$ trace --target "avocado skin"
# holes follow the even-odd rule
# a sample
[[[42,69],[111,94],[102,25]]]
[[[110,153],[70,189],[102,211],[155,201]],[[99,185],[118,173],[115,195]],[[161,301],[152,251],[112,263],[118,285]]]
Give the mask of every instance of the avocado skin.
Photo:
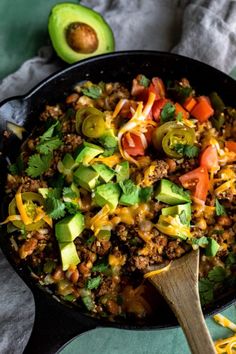
[[[79,212],[74,215],[70,216],[68,216],[64,218],[55,224],[55,234],[57,239],[59,243],[62,242],[70,242],[74,241],[74,239],[80,235],[84,228],[85,227],[84,222],[84,216],[80,213]]]
[[[58,56],[67,63],[71,64],[88,57],[114,51],[115,47],[115,40],[111,28],[100,14],[89,8],[82,5],[70,3],[62,3],[54,6],[51,10],[48,21],[48,31],[53,46]],[[96,33],[98,41],[98,46],[96,50],[91,53],[80,53],[72,49],[68,43],[65,34],[69,26],[74,23],[83,23],[94,29]]]
[[[191,202],[190,195],[186,192],[180,187],[174,183],[166,179],[162,179],[159,183],[159,184],[155,192],[155,197],[157,200],[167,204],[174,205],[179,204],[183,204],[187,202]]]
[[[61,242],[63,243],[59,243],[59,247],[61,256],[62,264],[63,271],[67,271],[70,266],[75,266],[80,263],[80,259],[77,253],[76,247],[74,243],[72,242]]]
[[[108,204],[112,211],[113,210],[115,209],[118,203],[121,190],[118,184],[110,182],[109,183],[96,187],[94,199],[95,203],[101,207],[102,207],[106,204]]]

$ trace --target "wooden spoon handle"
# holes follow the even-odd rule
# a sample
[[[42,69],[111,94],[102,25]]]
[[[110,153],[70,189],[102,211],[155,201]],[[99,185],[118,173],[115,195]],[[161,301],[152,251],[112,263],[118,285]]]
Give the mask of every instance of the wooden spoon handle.
[[[203,353],[211,354],[216,353],[213,342],[210,335],[203,316],[198,297],[193,288],[188,289],[189,294],[188,296],[192,299],[191,302],[187,301],[186,294],[186,289],[183,290],[183,287],[176,287],[175,283],[175,287],[176,293],[174,294],[172,290],[170,295],[165,289],[165,294],[163,294],[176,316],[184,332],[191,350],[192,354],[205,354]],[[176,298],[181,298],[182,296],[182,300],[177,304]],[[173,293],[175,297],[175,301],[172,297]]]
[[[172,264],[174,265],[171,267],[169,271],[153,276],[149,278],[151,282],[159,291],[166,300],[169,305],[176,316],[186,336],[188,343],[193,354],[211,354],[216,353],[212,339],[205,323],[201,308],[198,289],[198,275],[199,251],[193,251]]]

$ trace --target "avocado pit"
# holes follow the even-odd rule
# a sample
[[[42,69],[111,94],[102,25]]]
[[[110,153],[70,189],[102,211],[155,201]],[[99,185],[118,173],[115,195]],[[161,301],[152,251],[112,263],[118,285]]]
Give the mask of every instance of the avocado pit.
[[[74,22],[69,25],[66,31],[66,39],[69,46],[75,51],[79,53],[83,53],[85,54],[92,53],[96,51],[98,47],[98,40],[97,35],[94,29],[90,26],[84,23],[80,22]]]

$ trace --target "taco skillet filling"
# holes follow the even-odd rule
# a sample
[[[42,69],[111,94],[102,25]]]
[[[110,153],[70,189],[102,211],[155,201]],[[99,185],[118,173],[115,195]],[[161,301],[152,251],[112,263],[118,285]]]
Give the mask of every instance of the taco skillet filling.
[[[119,83],[101,83],[84,82],[76,86],[65,102],[52,106],[47,106],[39,117],[40,123],[23,144],[18,158],[10,163],[5,190],[9,202],[7,219],[1,224],[7,224],[10,242],[17,261],[27,265],[36,281],[64,300],[86,308],[92,315],[107,317],[111,320],[120,316],[146,317],[152,310],[147,299],[143,274],[153,263],[167,265],[193,248],[201,248],[200,271],[200,292],[202,304],[207,304],[226,289],[235,287],[236,261],[236,214],[236,109],[225,105],[216,92],[205,96],[195,91],[187,79],[165,83],[158,77],[149,78],[140,74],[134,79],[130,90]]]

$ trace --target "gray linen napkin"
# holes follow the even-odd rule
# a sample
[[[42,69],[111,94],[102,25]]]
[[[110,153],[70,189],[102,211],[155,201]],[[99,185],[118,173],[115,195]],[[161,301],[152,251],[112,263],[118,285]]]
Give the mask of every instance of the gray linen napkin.
[[[228,73],[236,66],[236,6],[236,1],[218,0],[198,0],[194,1],[182,0],[133,0],[129,2],[125,0],[88,0],[81,3],[93,8],[103,14],[113,30],[116,38],[116,50],[144,49],[170,51],[173,47],[173,52],[192,57],[210,64]],[[30,334],[34,318],[34,304],[32,296],[29,290],[11,268],[0,250],[0,326],[1,330],[0,343],[0,354],[17,354],[22,353]],[[0,86],[0,100],[15,95],[23,94],[49,75],[59,69],[59,64],[53,59],[51,47],[42,48],[38,56],[25,62],[17,72],[4,79]]]

